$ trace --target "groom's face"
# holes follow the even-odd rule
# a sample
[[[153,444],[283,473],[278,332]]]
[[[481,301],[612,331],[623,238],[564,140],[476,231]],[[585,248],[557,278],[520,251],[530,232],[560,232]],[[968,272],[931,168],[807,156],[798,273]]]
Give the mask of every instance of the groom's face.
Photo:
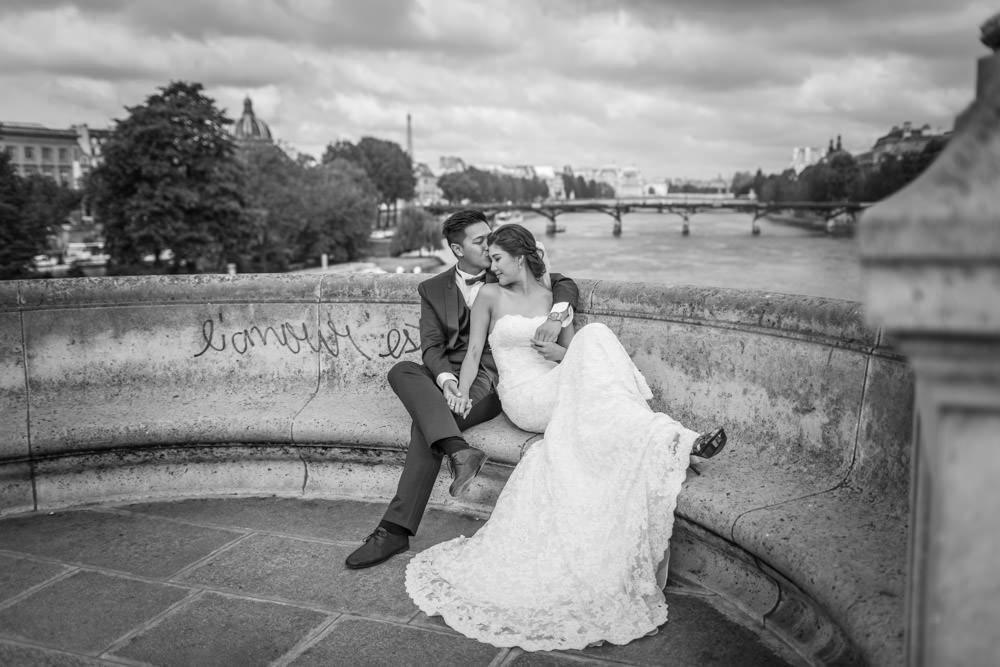
[[[490,260],[487,250],[487,238],[491,230],[486,223],[479,222],[466,227],[464,240],[461,246],[455,249],[460,259],[464,258],[466,264],[478,270],[489,268]]]

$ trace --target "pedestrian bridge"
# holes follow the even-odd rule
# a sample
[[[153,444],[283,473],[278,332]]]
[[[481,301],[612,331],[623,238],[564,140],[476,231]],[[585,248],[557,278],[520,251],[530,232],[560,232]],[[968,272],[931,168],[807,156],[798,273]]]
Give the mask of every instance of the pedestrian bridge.
[[[491,218],[502,212],[530,212],[547,218],[546,233],[549,237],[567,229],[557,224],[557,218],[565,213],[599,212],[610,216],[613,221],[612,234],[617,237],[622,234],[622,216],[627,213],[643,211],[674,215],[682,220],[681,233],[685,236],[690,235],[690,218],[700,212],[711,211],[728,211],[750,214],[750,234],[756,236],[761,233],[760,218],[776,214],[807,214],[801,221],[802,226],[813,228],[818,226],[831,234],[841,229],[853,233],[859,214],[872,204],[847,201],[830,202],[762,201],[724,196],[680,194],[662,197],[627,197],[612,199],[549,200],[538,202],[507,202],[452,204],[429,204],[422,207],[429,212],[442,215],[468,208],[482,210]]]
[[[274,275],[101,278],[0,283],[0,512],[11,517],[84,504],[238,495],[385,501],[393,495],[408,436],[409,418],[386,384],[386,372],[399,359],[419,359],[417,276]],[[679,501],[670,565],[673,578],[696,582],[727,599],[809,662],[820,664],[901,664],[912,387],[909,368],[880,335],[864,326],[858,303],[773,293],[581,280],[581,321],[603,321],[617,333],[654,390],[653,405],[695,429],[722,423],[730,434],[730,444],[719,458],[694,463]],[[464,499],[449,498],[443,473],[431,501],[436,508],[486,515],[521,453],[540,437],[517,430],[502,416],[469,432],[469,440],[489,451],[492,461]]]

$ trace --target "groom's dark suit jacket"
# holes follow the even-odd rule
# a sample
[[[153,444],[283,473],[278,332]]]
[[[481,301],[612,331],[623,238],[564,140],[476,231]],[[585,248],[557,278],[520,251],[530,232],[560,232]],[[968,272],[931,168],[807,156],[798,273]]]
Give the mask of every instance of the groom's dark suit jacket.
[[[410,442],[396,494],[383,517],[385,521],[406,528],[412,535],[416,532],[440,468],[442,453],[431,445],[440,439],[459,436],[467,428],[495,417],[502,410],[495,389],[498,378],[494,360],[487,343],[482,355],[479,373],[469,393],[475,404],[466,418],[456,417],[450,410],[441,390],[436,386],[436,379],[442,372],[450,372],[458,377],[468,346],[471,313],[456,282],[456,272],[454,267],[422,282],[417,289],[421,299],[420,329],[423,365],[408,360],[397,363],[389,373],[389,383],[413,419]],[[578,289],[573,281],[558,274],[550,274],[554,302],[567,302],[576,310],[578,302]]]
[[[468,347],[470,312],[456,283],[456,271],[453,267],[419,284],[418,290],[421,300],[420,332],[423,363],[433,374],[435,378],[444,372],[452,372],[457,376]],[[554,303],[566,301],[576,310],[578,301],[578,289],[573,281],[559,274],[550,274]],[[496,367],[487,341],[479,364],[496,379]],[[496,282],[496,278],[488,273],[486,282]]]

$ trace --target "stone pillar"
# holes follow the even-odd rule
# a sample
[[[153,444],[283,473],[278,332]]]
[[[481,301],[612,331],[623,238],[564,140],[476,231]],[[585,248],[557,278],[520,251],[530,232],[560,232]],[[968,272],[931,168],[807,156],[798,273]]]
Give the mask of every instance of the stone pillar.
[[[916,377],[916,423],[912,467],[909,577],[906,628],[906,664],[924,667],[1000,664],[1000,286],[1000,56],[997,52],[979,62],[976,101],[959,117],[957,131],[937,160],[914,183],[865,212],[859,224],[860,253],[865,277],[865,304],[868,322],[881,327],[912,363]],[[983,25],[983,43],[995,49],[1000,45],[1000,14]]]

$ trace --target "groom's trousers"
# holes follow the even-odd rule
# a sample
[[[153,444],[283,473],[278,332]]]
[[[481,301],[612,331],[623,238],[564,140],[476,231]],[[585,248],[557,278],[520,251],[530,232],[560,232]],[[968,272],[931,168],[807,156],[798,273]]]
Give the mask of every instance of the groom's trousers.
[[[469,393],[474,405],[467,417],[463,418],[452,413],[430,370],[422,364],[410,361],[396,363],[388,375],[390,385],[408,411],[413,421],[407,454],[395,497],[391,501],[383,519],[403,527],[415,534],[419,525],[441,466],[443,454],[433,443],[444,438],[461,436],[461,432],[474,425],[490,420],[501,412],[501,405],[496,392],[494,376],[481,367]]]

